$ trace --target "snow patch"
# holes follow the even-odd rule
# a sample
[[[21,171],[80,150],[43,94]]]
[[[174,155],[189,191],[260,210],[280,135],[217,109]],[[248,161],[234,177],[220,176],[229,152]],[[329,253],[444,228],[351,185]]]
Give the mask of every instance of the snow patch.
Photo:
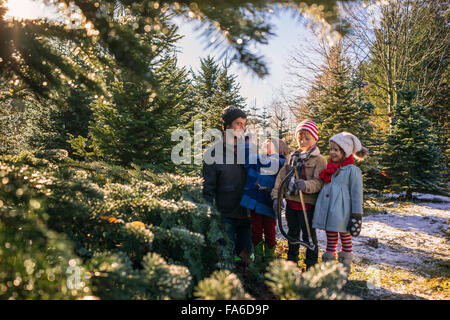
[[[383,265],[393,267],[402,267],[408,269],[415,269],[420,266],[441,261],[450,260],[450,246],[445,235],[449,227],[448,222],[450,218],[449,203],[442,203],[436,208],[437,203],[406,204],[392,203],[386,207],[386,213],[374,214],[363,217],[363,227],[360,235],[353,238],[353,250],[355,257],[355,263],[362,262],[366,264]],[[322,230],[317,230],[319,247],[323,253],[326,247],[326,233]],[[378,248],[368,245],[369,239],[378,239]],[[285,219],[283,225],[286,232],[288,229]],[[282,238],[278,230],[277,237]]]
[[[438,200],[444,202],[450,202],[450,197],[443,196],[439,195],[426,194],[418,193],[412,193],[413,196],[419,199],[428,200]]]
[[[418,199],[427,201],[422,203],[407,203],[395,200],[395,195],[391,197],[392,201],[385,203],[371,202],[370,206],[382,209],[363,217],[362,231],[358,237],[353,237],[353,248],[355,269],[370,275],[368,281],[383,279],[382,287],[369,290],[372,298],[381,299],[389,298],[394,294],[407,295],[409,299],[433,299],[434,295],[430,292],[425,292],[415,289],[411,291],[406,284],[396,279],[391,280],[391,272],[398,274],[406,274],[405,278],[408,283],[415,282],[418,288],[423,288],[423,283],[432,276],[425,273],[424,268],[433,267],[444,261],[450,261],[449,227],[450,221],[450,197],[421,194],[414,194]],[[326,250],[326,233],[322,230],[316,230],[321,254]],[[283,219],[284,230],[288,230],[286,221]],[[278,230],[277,237],[282,238]],[[371,274],[374,269],[377,274]]]
[[[449,211],[450,209],[450,203],[442,203],[428,202],[424,202],[419,204],[422,206],[428,207],[432,209],[445,210]]]
[[[450,197],[439,195],[429,194],[419,193],[413,192],[412,195],[414,198],[422,200],[428,200],[445,202],[450,203]],[[380,196],[384,198],[393,198],[395,199],[406,196],[406,192],[401,192],[403,193],[384,193],[380,195],[371,194],[367,194],[367,196],[371,196],[375,197],[376,196]]]

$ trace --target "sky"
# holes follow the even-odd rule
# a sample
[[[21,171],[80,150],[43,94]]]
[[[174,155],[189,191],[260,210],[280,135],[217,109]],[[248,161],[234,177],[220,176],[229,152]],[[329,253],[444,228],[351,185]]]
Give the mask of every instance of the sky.
[[[307,41],[315,41],[315,37],[311,31],[302,23],[290,14],[285,12],[273,18],[272,22],[276,35],[269,39],[268,45],[260,45],[254,49],[258,54],[264,56],[270,74],[261,80],[242,64],[233,64],[230,71],[237,76],[237,80],[241,87],[241,93],[247,100],[247,104],[251,106],[256,102],[257,106],[261,107],[266,104],[270,103],[272,99],[276,97],[289,80],[287,73],[287,69],[286,62],[290,55],[294,53],[294,48],[299,46]],[[195,24],[189,23],[185,23],[180,19],[179,28],[179,32],[185,37],[178,42],[180,53],[178,57],[180,66],[185,66],[192,67],[194,71],[198,71],[200,64],[200,58],[204,58],[209,54],[217,58],[220,56],[221,51],[207,48],[208,40],[200,37],[201,31],[194,31]]]
[[[291,13],[283,12],[274,16],[271,22],[274,26],[273,30],[276,35],[269,39],[269,45],[259,45],[254,49],[258,55],[264,55],[270,74],[263,79],[259,78],[243,65],[236,63],[231,66],[231,73],[237,76],[237,81],[241,87],[240,93],[246,100],[248,106],[257,105],[260,109],[271,102],[289,81],[286,69],[286,61],[293,52],[295,47],[307,42],[315,41],[314,35],[298,17],[293,17]],[[208,40],[200,36],[201,31],[194,31],[194,22],[185,22],[181,19],[177,19],[179,27],[179,32],[183,37],[177,44],[179,52],[178,57],[178,64],[197,71],[200,65],[200,59],[210,55],[219,58],[221,51],[207,48]],[[9,0],[7,5],[10,9],[7,15],[30,19],[41,17],[50,17],[55,15],[55,11],[45,5],[39,0]]]

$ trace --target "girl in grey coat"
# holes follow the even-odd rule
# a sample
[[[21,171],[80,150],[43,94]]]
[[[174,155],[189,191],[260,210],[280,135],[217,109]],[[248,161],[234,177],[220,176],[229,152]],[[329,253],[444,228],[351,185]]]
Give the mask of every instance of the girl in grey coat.
[[[339,237],[341,241],[342,250],[338,255],[339,262],[343,263],[348,273],[353,259],[352,246],[352,235],[355,236],[359,235],[361,228],[363,205],[363,184],[361,170],[355,165],[354,156],[359,160],[364,159],[368,154],[368,150],[362,146],[358,138],[352,134],[347,132],[342,132],[330,138],[329,146],[330,150],[330,159],[325,170],[322,171],[319,176],[325,183],[318,196],[314,213],[313,228],[325,230],[327,235],[327,249],[325,253],[322,257],[322,261],[326,262],[335,259],[338,241]]]

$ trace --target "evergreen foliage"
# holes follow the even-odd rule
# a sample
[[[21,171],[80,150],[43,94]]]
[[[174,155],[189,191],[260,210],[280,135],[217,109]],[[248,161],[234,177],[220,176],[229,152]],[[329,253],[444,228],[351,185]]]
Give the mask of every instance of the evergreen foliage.
[[[18,156],[2,156],[0,201],[2,213],[2,241],[22,249],[15,251],[9,250],[4,261],[0,266],[1,274],[6,274],[6,282],[12,283],[16,261],[31,259],[36,263],[43,264],[43,268],[59,270],[56,279],[61,282],[68,280],[63,270],[73,260],[87,272],[91,275],[92,286],[89,294],[104,299],[177,299],[191,297],[193,285],[207,276],[227,260],[231,260],[231,253],[222,249],[225,235],[220,223],[218,213],[202,200],[199,178],[182,177],[170,174],[158,174],[150,170],[133,169],[129,170],[99,162],[88,164],[67,159],[50,161],[37,158],[29,153],[24,153]],[[53,256],[39,246],[46,238],[42,232],[50,234],[58,250],[52,263],[38,260]],[[61,295],[61,291],[40,292],[35,288],[26,296],[56,298],[71,297],[71,292]],[[21,224],[33,226],[31,235],[17,232]],[[52,286],[48,279],[42,279],[44,288]],[[15,297],[8,287],[4,297]],[[19,293],[21,287],[15,288],[21,298],[28,292]],[[75,297],[88,294],[79,290]],[[28,239],[34,240],[30,249]],[[16,245],[15,236],[20,241]],[[26,280],[25,273],[21,278]],[[172,288],[172,283],[178,284]]]
[[[350,63],[344,54],[342,41],[332,48],[327,57],[327,62],[323,65],[322,70],[315,82],[308,96],[309,116],[318,124],[320,135],[318,143],[320,150],[327,150],[329,138],[335,134],[344,131],[350,132],[358,137],[365,146],[373,132],[373,128],[369,121],[369,117],[375,107],[364,96],[363,88],[364,84],[359,77],[353,74]]]
[[[222,270],[220,271],[216,271],[208,278],[201,281],[196,288],[194,295],[199,299],[204,300],[236,300],[251,299],[251,296],[245,292],[241,282],[237,275],[227,270]]]
[[[38,94],[49,96],[51,89],[63,88],[66,78],[80,81],[90,89],[103,91],[100,69],[94,76],[90,71],[74,63],[72,59],[64,59],[52,45],[55,40],[70,40],[81,57],[86,58],[87,63],[115,63],[115,68],[135,74],[135,81],[145,80],[157,87],[152,70],[148,65],[155,62],[151,58],[158,55],[160,49],[154,47],[156,41],[165,34],[171,33],[172,23],[160,19],[160,15],[169,13],[190,19],[198,18],[206,28],[205,35],[211,37],[218,32],[226,41],[221,45],[232,52],[232,60],[243,63],[259,76],[267,75],[268,71],[262,58],[257,56],[248,49],[255,43],[267,43],[268,38],[273,35],[272,26],[264,19],[273,12],[272,2],[262,1],[255,1],[251,4],[229,1],[223,1],[213,4],[208,1],[198,1],[194,3],[182,1],[165,1],[161,2],[117,0],[95,1],[73,0],[73,7],[68,7],[67,0],[52,0],[46,2],[68,18],[64,24],[46,20],[34,20],[23,23],[17,20],[9,21],[5,20],[6,6],[4,0],[0,1],[0,46],[1,68],[16,75]],[[301,6],[295,2],[291,3],[294,9],[313,13],[320,19],[328,21],[336,27],[346,25],[338,18],[334,0],[318,0],[314,1],[325,6],[317,7]],[[109,62],[106,52],[113,58]]]
[[[265,105],[260,116],[260,125],[263,131],[267,135],[269,134],[270,130],[270,120],[272,117],[268,110],[267,106]]]
[[[244,98],[239,94],[240,87],[236,80],[236,76],[229,73],[229,65],[226,61],[221,68],[216,62],[213,57],[209,56],[200,60],[200,69],[198,74],[193,73],[193,91],[196,109],[196,113],[195,120],[202,120],[203,130],[212,129],[223,130],[223,122],[221,116],[223,110],[229,106],[235,106],[240,108],[244,108]]]
[[[292,261],[276,260],[270,263],[266,277],[266,282],[270,289],[282,300],[324,300],[331,300],[352,299],[353,297],[347,294],[342,293],[341,291],[346,282],[346,275],[342,265],[334,262],[329,262],[315,265],[307,272],[301,274],[297,266]]]
[[[171,141],[171,132],[177,128],[186,107],[184,100],[187,94],[188,83],[186,78],[187,74],[184,70],[176,68],[176,59],[172,57],[166,57],[154,71],[154,77],[160,86],[159,95],[150,89],[148,84],[131,82],[127,80],[113,82],[108,88],[112,96],[111,101],[98,100],[93,103],[93,120],[89,127],[90,144],[94,147],[98,157],[118,164],[128,165],[132,162],[138,163],[169,164],[171,150],[175,143]]]
[[[20,166],[11,166],[0,161],[0,255],[1,259],[0,270],[0,299],[71,299],[81,297],[91,292],[88,281],[81,282],[78,289],[68,288],[67,283],[68,276],[66,272],[70,265],[77,265],[81,268],[80,274],[84,273],[82,262],[74,252],[74,245],[66,235],[48,228],[48,216],[45,211],[45,207],[48,203],[46,195],[48,191],[43,185],[51,183],[50,179],[28,165]]]
[[[275,120],[275,126],[278,131],[279,138],[284,140],[289,133],[289,127],[287,122],[288,120],[286,113],[283,111],[278,112],[280,113],[275,112],[274,116]]]
[[[169,265],[158,253],[148,253],[143,259],[143,269],[137,270],[133,268],[131,263],[127,256],[121,252],[113,253],[108,251],[96,254],[89,261],[87,267],[91,270],[92,278],[92,286],[97,295],[105,299],[149,299],[153,300],[184,299],[187,297],[188,289],[191,284],[191,279],[188,268],[175,265]]]
[[[249,106],[249,112],[247,117],[246,126],[249,128],[254,131],[255,129],[259,127],[260,123],[259,115],[258,112],[258,108],[255,99],[255,101],[250,108]]]
[[[413,191],[425,191],[427,190],[442,191],[439,185],[439,174],[441,169],[439,164],[440,154],[437,144],[437,138],[433,130],[431,122],[425,116],[425,108],[415,102],[415,92],[410,90],[403,90],[399,92],[400,96],[400,103],[394,106],[394,114],[391,133],[387,137],[386,143],[384,147],[383,159],[384,169],[390,179],[390,188],[397,191],[406,191],[407,196],[410,197]]]
[[[67,140],[69,135],[78,136],[87,136],[89,123],[92,119],[92,112],[90,105],[93,99],[88,92],[79,88],[71,88],[68,95],[65,103],[60,105],[56,104],[38,103],[31,105],[25,110],[24,115],[25,121],[22,134],[27,142],[27,146],[32,148],[55,149],[63,149],[68,150],[72,155],[73,151],[70,144]]]

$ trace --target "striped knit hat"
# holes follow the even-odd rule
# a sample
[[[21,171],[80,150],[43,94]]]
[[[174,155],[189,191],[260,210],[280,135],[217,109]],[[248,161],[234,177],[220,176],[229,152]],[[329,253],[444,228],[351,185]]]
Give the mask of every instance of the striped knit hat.
[[[310,133],[317,142],[318,138],[318,128],[316,124],[311,120],[309,119],[307,119],[298,124],[298,125],[296,128],[295,133],[295,137],[298,138],[298,135],[301,130],[304,130]]]

